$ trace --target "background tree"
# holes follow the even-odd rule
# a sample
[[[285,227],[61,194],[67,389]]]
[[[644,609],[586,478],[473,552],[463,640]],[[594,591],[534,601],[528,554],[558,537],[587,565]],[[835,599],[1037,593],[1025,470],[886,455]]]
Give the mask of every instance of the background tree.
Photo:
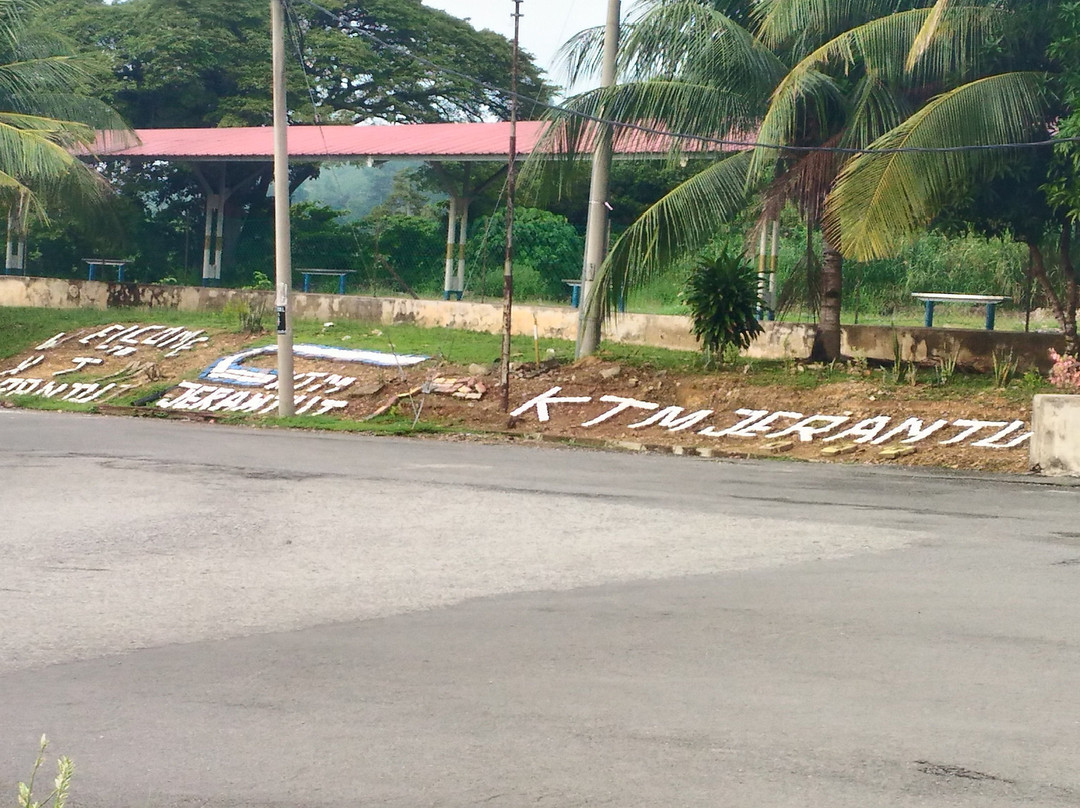
[[[419,0],[330,0],[321,4],[330,15],[309,4],[289,3],[289,112],[292,123],[425,122],[447,120],[477,120],[502,117],[510,107],[508,92],[483,86],[503,87],[510,70],[510,42],[494,33],[475,31],[468,23],[423,5]],[[128,0],[110,5],[99,0],[43,0],[40,18],[68,32],[86,53],[96,57],[99,72],[106,78],[104,98],[115,105],[135,128],[265,125],[271,121],[269,14],[264,0]],[[239,223],[269,219],[268,189],[273,172],[269,163],[248,187],[231,196],[226,213],[235,226],[226,233],[226,269],[239,258]],[[522,93],[543,98],[549,93],[540,72],[527,56],[522,61]],[[174,167],[170,185],[183,197],[198,198],[202,193],[190,172]],[[293,188],[317,173],[317,166],[296,166],[291,173]],[[431,61],[476,79],[471,81],[434,68]],[[120,175],[120,182],[137,181],[137,170]]]
[[[0,209],[8,212],[9,237],[21,238],[29,218],[45,219],[48,207],[63,199],[70,209],[87,202],[100,203],[107,189],[95,172],[75,156],[76,151],[93,147],[97,128],[113,129],[120,137],[125,125],[113,111],[90,94],[90,76],[82,61],[73,55],[66,42],[46,27],[34,24],[35,4],[24,0],[0,0]]]
[[[901,143],[913,127],[933,145],[1028,138],[1041,109],[1034,74],[994,73],[1001,65],[985,57],[993,45],[1004,48],[1006,30],[1001,9],[933,3],[897,6],[874,0],[819,5],[796,0],[772,0],[746,12],[745,4],[682,0],[657,0],[631,25],[621,55],[622,85],[577,96],[571,103],[576,112],[706,138],[739,139],[739,133],[754,132],[760,145],[714,162],[665,196],[626,231],[601,269],[599,281],[609,307],[623,286],[642,282],[678,257],[701,248],[725,221],[738,214],[754,193],[764,193],[767,215],[793,200],[810,222],[821,222],[825,232],[818,351],[827,360],[839,355],[842,254],[856,254],[859,234],[871,231],[865,206],[880,201],[866,172],[851,170],[852,153],[837,150]],[[568,115],[558,114],[565,153],[579,149],[590,126]],[[904,164],[901,183],[941,182],[942,173],[928,173],[923,163]],[[573,64],[587,69],[594,61],[595,46],[585,37],[571,53]],[[977,154],[938,159],[955,174],[972,169]]]

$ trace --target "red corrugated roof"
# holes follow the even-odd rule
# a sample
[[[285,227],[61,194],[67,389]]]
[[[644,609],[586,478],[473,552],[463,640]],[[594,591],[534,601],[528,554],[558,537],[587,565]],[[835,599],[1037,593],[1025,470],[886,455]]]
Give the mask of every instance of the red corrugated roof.
[[[505,122],[489,123],[448,123],[357,126],[289,126],[289,158],[298,161],[408,158],[437,161],[491,161],[504,158],[508,151],[510,124]],[[96,150],[101,157],[150,160],[225,161],[269,161],[273,157],[272,129],[268,127],[237,128],[136,129],[139,145],[123,147],[106,147]],[[670,144],[666,137],[626,133],[617,143],[616,152],[665,154]],[[527,154],[533,150],[547,124],[539,121],[523,121],[517,126],[517,152]]]

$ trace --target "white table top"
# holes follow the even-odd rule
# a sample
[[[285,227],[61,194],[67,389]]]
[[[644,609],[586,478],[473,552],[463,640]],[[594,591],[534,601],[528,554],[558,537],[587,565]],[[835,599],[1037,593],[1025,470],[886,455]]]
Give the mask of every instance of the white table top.
[[[912,293],[913,297],[923,301],[940,302],[962,302],[994,304],[1000,303],[1012,299],[1007,296],[940,293]]]

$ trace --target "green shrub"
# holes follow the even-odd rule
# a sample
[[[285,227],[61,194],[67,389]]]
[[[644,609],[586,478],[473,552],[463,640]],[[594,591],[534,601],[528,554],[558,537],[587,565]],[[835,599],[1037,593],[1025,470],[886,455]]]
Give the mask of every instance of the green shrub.
[[[727,347],[746,348],[762,329],[756,315],[764,304],[759,294],[757,275],[740,253],[731,252],[726,246],[720,250],[707,252],[696,261],[690,272],[684,297],[693,324],[692,331],[702,343],[707,363],[714,361],[722,362]]]

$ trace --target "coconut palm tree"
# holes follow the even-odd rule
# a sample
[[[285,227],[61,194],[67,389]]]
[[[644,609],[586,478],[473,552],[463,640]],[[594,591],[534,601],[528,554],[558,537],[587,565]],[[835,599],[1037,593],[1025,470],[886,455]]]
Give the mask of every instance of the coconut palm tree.
[[[74,56],[64,43],[32,19],[37,5],[30,0],[0,0],[0,203],[9,210],[9,240],[23,238],[28,218],[45,217],[49,201],[59,198],[93,204],[100,202],[108,188],[94,169],[78,157],[92,152],[100,130],[122,136],[128,127],[111,108],[86,93],[88,72],[81,58]]]
[[[989,73],[988,46],[1003,39],[1007,12],[998,6],[956,5],[946,0],[905,6],[880,0],[760,0],[749,7],[696,0],[650,0],[631,23],[621,54],[623,84],[577,96],[555,118],[561,152],[573,154],[587,137],[590,125],[572,117],[578,113],[686,135],[717,139],[753,141],[729,156],[715,161],[659,201],[618,239],[600,272],[598,285],[607,293],[594,311],[612,300],[615,290],[644,281],[678,254],[699,250],[725,221],[760,194],[767,212],[793,201],[812,225],[822,225],[824,236],[818,352],[825,360],[839,357],[842,255],[865,255],[881,222],[906,204],[913,206],[906,221],[923,219],[935,203],[934,189],[969,177],[991,158],[990,152],[922,153],[922,160],[901,152],[885,163],[860,151],[868,148],[1008,142],[1029,138],[1043,112],[1037,73]],[[579,72],[595,62],[595,46],[587,33],[569,46],[570,64]],[[676,137],[675,154],[702,147],[691,137]],[[634,129],[621,129],[619,137],[634,137]]]

